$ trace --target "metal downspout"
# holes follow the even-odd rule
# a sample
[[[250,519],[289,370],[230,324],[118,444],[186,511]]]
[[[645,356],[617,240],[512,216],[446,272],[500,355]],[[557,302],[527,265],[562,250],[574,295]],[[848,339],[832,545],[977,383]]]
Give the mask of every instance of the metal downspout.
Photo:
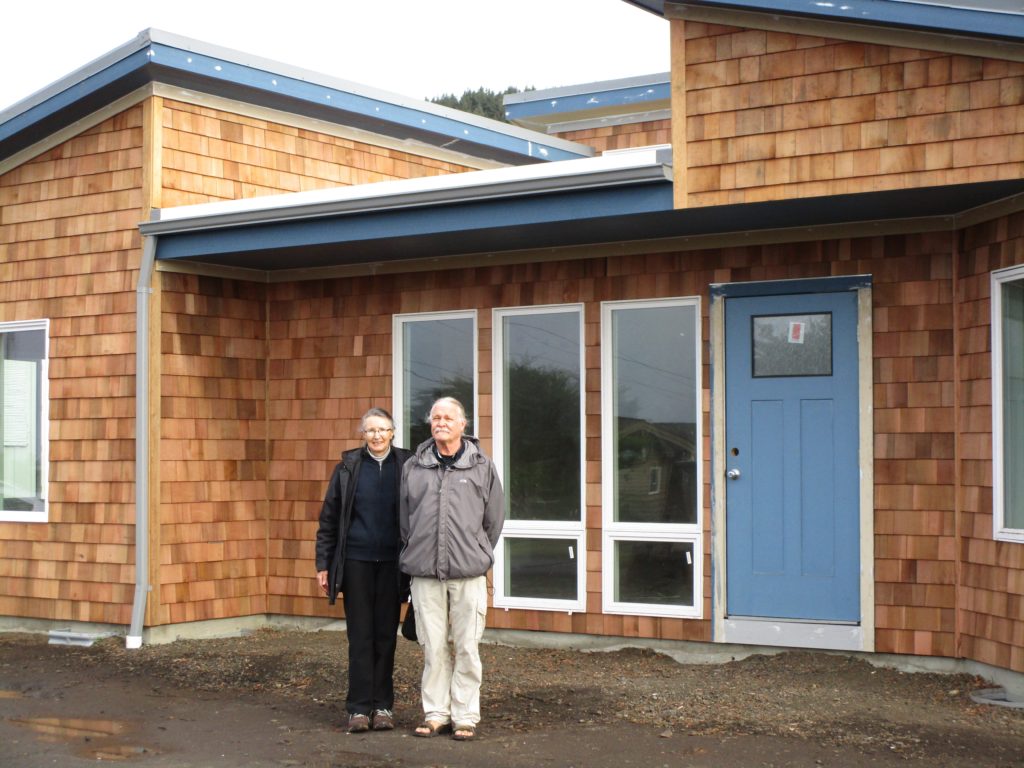
[[[141,648],[145,612],[150,585],[148,580],[149,570],[149,438],[149,344],[150,304],[157,240],[156,236],[144,234],[142,255],[137,286],[136,325],[136,367],[135,470],[135,587],[130,627],[126,640],[126,649]]]

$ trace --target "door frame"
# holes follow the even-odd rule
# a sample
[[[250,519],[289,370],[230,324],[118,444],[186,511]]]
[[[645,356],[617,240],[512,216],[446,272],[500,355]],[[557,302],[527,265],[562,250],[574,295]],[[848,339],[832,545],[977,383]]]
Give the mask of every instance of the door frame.
[[[872,286],[870,274],[856,276],[721,284],[710,285],[711,403],[711,490],[712,642],[871,652],[875,649],[873,422]],[[725,334],[725,303],[728,298],[857,291],[858,399],[860,491],[860,624],[749,618],[730,618],[726,612],[726,553]]]

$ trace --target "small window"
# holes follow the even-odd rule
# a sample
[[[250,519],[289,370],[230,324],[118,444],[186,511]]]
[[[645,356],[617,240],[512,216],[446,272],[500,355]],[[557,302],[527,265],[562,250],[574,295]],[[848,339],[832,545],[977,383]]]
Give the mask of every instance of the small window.
[[[542,599],[575,601],[577,597],[577,538],[572,538],[504,537],[505,581],[505,595],[510,598]]]
[[[649,495],[661,494],[661,483],[662,467],[658,466],[650,468],[650,474],[648,490]]]
[[[694,600],[694,584],[693,573],[694,543],[690,541],[648,541],[620,539],[615,542],[615,566],[614,599],[615,603],[625,603],[693,608]]]
[[[992,273],[992,286],[993,474],[993,490],[994,534],[996,539],[1024,542],[1024,266]]]
[[[832,320],[831,313],[799,315],[763,316],[753,316],[753,377],[767,377],[832,376]]]
[[[3,449],[0,458],[0,521],[47,522],[48,447],[48,321],[44,321],[0,323],[0,397],[2,404],[0,411],[0,431],[3,437]]]

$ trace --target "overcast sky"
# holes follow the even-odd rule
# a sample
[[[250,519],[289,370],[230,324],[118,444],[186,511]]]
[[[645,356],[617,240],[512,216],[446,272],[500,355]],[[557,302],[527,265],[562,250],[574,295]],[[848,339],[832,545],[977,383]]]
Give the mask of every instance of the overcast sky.
[[[619,0],[513,0],[505,3],[476,0],[294,0],[282,2],[219,0],[93,0],[31,0],[4,5],[0,51],[0,111],[136,37],[143,29],[154,28],[418,99],[483,87],[499,91],[509,86],[547,88],[669,71],[669,30],[667,21]]]

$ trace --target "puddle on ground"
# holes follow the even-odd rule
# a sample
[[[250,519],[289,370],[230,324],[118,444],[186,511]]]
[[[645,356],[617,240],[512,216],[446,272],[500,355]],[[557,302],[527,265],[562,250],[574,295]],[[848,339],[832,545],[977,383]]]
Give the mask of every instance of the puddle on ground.
[[[67,743],[76,755],[87,759],[102,760],[123,760],[148,754],[154,754],[155,750],[126,742],[134,729],[127,721],[103,719],[69,718],[10,718],[9,722],[32,731],[46,741]]]

